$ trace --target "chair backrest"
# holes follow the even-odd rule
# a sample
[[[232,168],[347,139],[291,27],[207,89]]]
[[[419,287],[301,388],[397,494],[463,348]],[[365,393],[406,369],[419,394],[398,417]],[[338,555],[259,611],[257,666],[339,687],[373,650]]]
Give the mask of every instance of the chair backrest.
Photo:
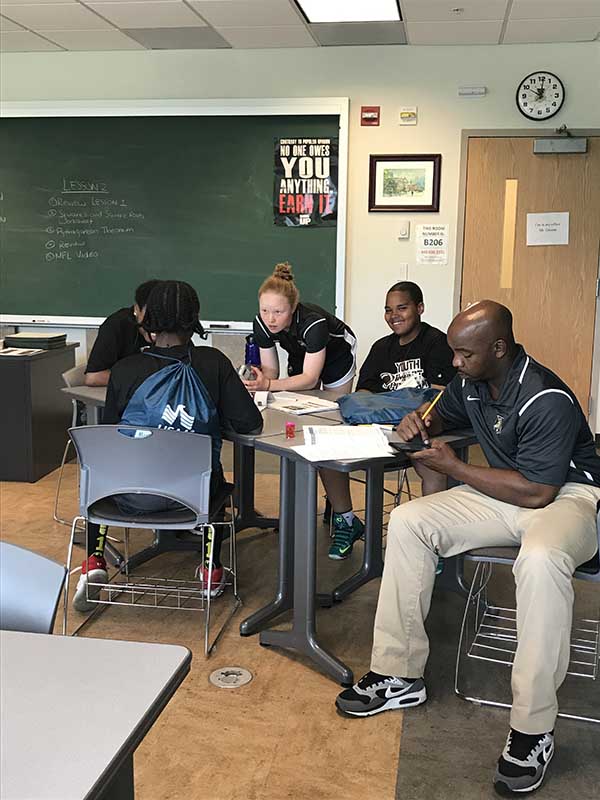
[[[1,541],[0,546],[0,629],[37,633],[52,633],[57,609],[66,573],[66,567],[37,553],[7,542]]]
[[[83,385],[85,380],[85,364],[80,364],[63,373],[62,377],[66,387],[70,388]]]
[[[80,514],[87,517],[88,508],[99,500],[116,494],[131,493],[151,494],[169,498],[191,509],[197,516],[197,524],[207,523],[209,515],[210,482],[212,455],[211,437],[207,435],[123,425],[101,425],[70,428],[69,433],[77,451],[80,468]]]

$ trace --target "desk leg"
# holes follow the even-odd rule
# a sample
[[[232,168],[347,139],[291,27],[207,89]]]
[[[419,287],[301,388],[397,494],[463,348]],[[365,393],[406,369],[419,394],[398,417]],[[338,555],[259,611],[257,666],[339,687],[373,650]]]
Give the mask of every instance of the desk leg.
[[[95,405],[86,404],[86,425],[99,425],[99,406]]]
[[[254,448],[240,444],[234,442],[233,447],[234,486],[235,485],[234,498],[237,511],[235,523],[237,532],[249,528],[256,528],[263,529],[279,527],[279,519],[263,517],[257,513],[254,507],[255,489],[255,453]]]
[[[375,464],[366,470],[366,511],[363,562],[360,570],[334,589],[333,594],[334,601],[339,602],[361,586],[373,579],[381,576],[383,569],[382,538],[384,470],[382,464]]]
[[[239,627],[241,636],[248,636],[256,633],[270,620],[292,607],[293,587],[294,514],[294,491],[295,465],[293,461],[283,458],[280,462],[280,499],[278,582],[277,593],[273,601],[244,620]]]
[[[117,771],[108,780],[103,791],[98,796],[98,800],[134,800],[135,796],[134,783],[133,758],[133,754],[130,754]]]
[[[295,526],[294,549],[294,599],[292,629],[287,631],[272,630],[264,631],[260,634],[260,643],[291,649],[308,657],[324,671],[342,685],[351,685],[353,681],[353,673],[349,668],[321,646],[316,639],[316,528],[317,476],[316,469],[308,461],[298,461],[295,467],[295,490],[296,504],[294,518]]]

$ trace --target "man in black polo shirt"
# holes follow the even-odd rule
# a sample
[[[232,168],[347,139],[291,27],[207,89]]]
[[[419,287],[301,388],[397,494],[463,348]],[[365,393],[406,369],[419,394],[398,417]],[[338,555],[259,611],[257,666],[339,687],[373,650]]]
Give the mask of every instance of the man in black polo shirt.
[[[482,301],[456,316],[447,333],[458,372],[429,416],[423,421],[425,406],[401,421],[398,434],[405,442],[421,435],[424,442],[445,428],[472,426],[490,467],[462,464],[449,446],[433,439],[430,447],[413,454],[413,459],[465,484],[433,496],[417,499],[396,508],[390,518],[385,565],[375,622],[371,669],[354,687],[338,695],[337,707],[346,714],[364,716],[426,702],[423,674],[430,647],[423,623],[429,610],[438,556],[453,556],[477,547],[521,545],[513,571],[516,581],[518,645],[512,671],[511,729],[493,781],[499,794],[529,792],[540,786],[554,751],[554,725],[558,709],[556,692],[565,677],[569,660],[573,597],[572,573],[597,552],[596,510],[600,495],[600,462],[589,426],[573,393],[556,375],[529,357],[513,339],[511,311],[492,301]]]
[[[150,343],[149,335],[140,327],[144,318],[146,303],[151,291],[160,281],[150,280],[137,287],[135,294],[135,301],[133,306],[119,309],[106,318],[100,327],[96,340],[89,355],[85,378],[85,386],[104,386],[108,385],[111,370],[116,362],[139,351]]]

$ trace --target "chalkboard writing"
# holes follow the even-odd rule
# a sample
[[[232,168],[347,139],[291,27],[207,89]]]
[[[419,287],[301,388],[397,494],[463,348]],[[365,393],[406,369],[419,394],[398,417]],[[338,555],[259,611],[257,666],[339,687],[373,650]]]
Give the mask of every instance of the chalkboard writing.
[[[338,136],[338,117],[285,117],[14,118],[0,120],[0,268],[2,272],[2,312],[9,314],[103,316],[132,301],[135,286],[153,277],[187,280],[196,288],[201,300],[201,313],[204,319],[250,320],[256,314],[257,288],[278,261],[288,260],[293,264],[303,298],[334,310],[336,228],[301,229],[281,228],[273,225],[273,138],[318,138]]]

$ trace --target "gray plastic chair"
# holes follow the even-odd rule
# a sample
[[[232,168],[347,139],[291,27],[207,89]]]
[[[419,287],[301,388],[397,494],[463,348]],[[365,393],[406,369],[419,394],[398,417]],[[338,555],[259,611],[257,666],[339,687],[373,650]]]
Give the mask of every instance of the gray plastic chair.
[[[231,574],[235,604],[213,643],[209,648],[210,592],[206,602],[205,653],[209,653],[229,620],[241,603],[237,590],[235,532],[233,521],[219,524],[211,516],[210,482],[212,459],[212,441],[210,436],[136,426],[118,425],[72,427],[69,432],[78,456],[80,472],[79,516],[73,520],[67,563],[70,571],[75,530],[78,521],[120,526],[126,529],[126,546],[131,528],[182,531],[199,530],[201,543],[193,542],[183,549],[204,550],[204,530],[214,532],[216,524],[229,527],[229,566],[225,569]],[[184,509],[133,515],[124,514],[113,499],[114,495],[129,493],[156,495],[168,498],[181,505]],[[128,583],[128,589],[137,599],[143,593],[157,592],[156,585],[147,581],[156,579],[144,579],[143,587]],[[227,490],[213,506],[215,511],[220,511],[232,488],[227,484]],[[66,632],[69,580],[68,576],[65,586],[64,632]],[[165,548],[150,548],[149,558],[163,552]],[[125,572],[128,578],[130,561],[126,550]],[[162,607],[181,608],[161,601]],[[121,584],[116,584],[120,592],[124,591]],[[182,549],[179,541],[174,549]],[[170,593],[177,594],[175,587]],[[166,590],[162,587],[162,597]],[[118,600],[100,601],[104,603]]]
[[[458,646],[455,670],[455,692],[462,698],[476,704],[510,708],[510,704],[480,697],[469,696],[460,687],[460,666],[463,647],[467,655],[477,660],[511,666],[517,644],[516,623],[516,610],[495,606],[487,600],[487,587],[495,564],[513,566],[519,552],[519,547],[491,547],[471,550],[464,554],[464,560],[477,563],[473,577],[463,617]],[[600,654],[600,620],[581,620],[575,636],[570,647],[575,654],[567,674],[599,680],[600,676],[599,662]],[[579,566],[574,573],[574,579],[600,584],[600,505],[599,501],[597,520],[598,550],[591,560]],[[559,712],[558,716],[600,724],[599,718]],[[474,611],[475,622],[472,639],[468,642],[469,630],[468,618],[470,611]]]
[[[60,517],[58,511],[60,491],[63,477],[64,468],[71,443],[71,438],[67,439],[61,463],[54,504],[53,519],[57,522],[63,525],[71,525],[71,522]],[[83,385],[85,378],[85,365],[81,364],[68,370],[61,375],[66,388],[70,388]],[[77,426],[77,417],[78,409],[77,402],[73,397],[72,402],[72,427]]]
[[[5,630],[38,633],[52,633],[58,605],[66,574],[66,567],[35,552],[1,540],[0,545],[0,629]]]

